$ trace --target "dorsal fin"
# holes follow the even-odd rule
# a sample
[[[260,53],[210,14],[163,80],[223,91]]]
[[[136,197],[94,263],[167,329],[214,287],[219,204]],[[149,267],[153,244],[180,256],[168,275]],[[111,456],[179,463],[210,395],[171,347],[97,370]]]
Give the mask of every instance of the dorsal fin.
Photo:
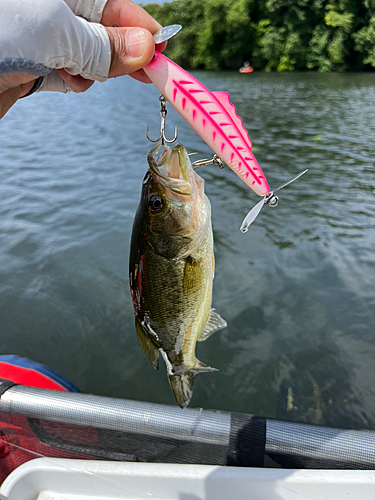
[[[228,113],[238,128],[240,133],[244,140],[247,144],[250,149],[252,148],[252,143],[250,139],[247,131],[244,126],[241,118],[237,114],[235,106],[230,102],[229,94],[227,92],[219,91],[212,92],[222,105]]]

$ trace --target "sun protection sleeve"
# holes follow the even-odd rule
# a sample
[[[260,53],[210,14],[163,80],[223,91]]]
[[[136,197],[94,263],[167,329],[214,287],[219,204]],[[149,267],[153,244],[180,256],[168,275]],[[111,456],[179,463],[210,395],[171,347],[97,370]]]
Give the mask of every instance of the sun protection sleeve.
[[[75,15],[80,16],[91,22],[100,23],[103,11],[103,10],[108,0],[65,0],[65,2],[70,8]]]
[[[71,90],[58,75],[57,70],[63,68],[72,75],[80,75],[86,79],[103,81],[107,79],[111,61],[111,50],[109,38],[105,29],[102,25],[87,20],[75,15],[69,7],[72,5],[76,12],[97,19],[101,16],[101,4],[106,5],[102,0],[70,0],[66,3],[62,0],[0,0],[0,74],[16,72],[31,74],[40,77],[45,77],[39,90],[51,90],[65,92]]]

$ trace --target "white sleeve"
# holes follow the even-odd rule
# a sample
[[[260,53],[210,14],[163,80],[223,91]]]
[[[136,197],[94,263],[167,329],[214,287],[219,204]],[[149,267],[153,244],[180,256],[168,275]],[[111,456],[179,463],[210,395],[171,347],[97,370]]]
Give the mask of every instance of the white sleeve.
[[[63,68],[72,75],[80,75],[87,79],[102,81],[107,79],[111,61],[111,49],[109,39],[105,29],[102,25],[88,21],[75,15],[63,0],[0,0],[0,73],[19,72],[42,76],[54,70]],[[48,90],[62,90],[50,88]]]
[[[101,19],[104,8],[108,0],[64,0],[71,9],[75,15],[80,16],[91,22],[95,22],[100,23]]]

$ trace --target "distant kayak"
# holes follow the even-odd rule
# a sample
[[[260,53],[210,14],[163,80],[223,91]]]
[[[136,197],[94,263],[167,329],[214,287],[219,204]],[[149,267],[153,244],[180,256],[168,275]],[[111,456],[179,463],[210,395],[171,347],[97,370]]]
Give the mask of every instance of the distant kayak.
[[[244,66],[239,69],[239,72],[242,73],[252,73],[253,71],[253,67],[244,65]]]

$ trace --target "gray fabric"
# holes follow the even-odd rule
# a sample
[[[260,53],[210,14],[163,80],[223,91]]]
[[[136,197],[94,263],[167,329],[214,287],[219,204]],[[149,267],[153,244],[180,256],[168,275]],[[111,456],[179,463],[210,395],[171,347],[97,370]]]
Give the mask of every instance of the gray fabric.
[[[21,72],[23,67],[25,73],[41,76],[48,74],[51,70],[55,70],[63,68],[72,75],[80,75],[86,79],[103,81],[107,79],[111,61],[111,48],[107,32],[103,26],[93,22],[89,22],[82,17],[75,15],[69,7],[70,2],[77,13],[96,19],[100,15],[105,4],[104,0],[71,0],[67,3],[63,0],[0,0],[0,57],[2,72],[9,73],[9,61],[16,71]],[[61,83],[61,77],[56,77],[48,79],[49,84],[41,86],[43,90],[53,90],[66,92],[69,88]],[[21,61],[20,65],[12,61]],[[43,70],[43,66],[50,70]]]
[[[182,410],[176,406],[168,406],[138,401],[124,400],[88,394],[43,389],[17,385],[8,389],[0,398],[0,412],[11,413],[50,421],[89,427],[99,428],[148,436],[215,445],[227,446],[229,442],[231,420],[229,413],[207,410],[186,408]]]
[[[82,17],[87,20],[91,22],[100,22],[101,20],[103,10],[108,0],[65,0],[68,6],[70,7],[74,14]]]
[[[65,93],[71,92],[75,92],[60,76],[56,69],[51,71],[48,75],[45,76],[41,85],[38,92],[43,91],[51,91]]]
[[[45,66],[36,62],[25,59],[6,58],[4,59],[0,59],[0,74],[15,73],[21,73],[28,74],[36,76],[45,76],[53,70]]]

